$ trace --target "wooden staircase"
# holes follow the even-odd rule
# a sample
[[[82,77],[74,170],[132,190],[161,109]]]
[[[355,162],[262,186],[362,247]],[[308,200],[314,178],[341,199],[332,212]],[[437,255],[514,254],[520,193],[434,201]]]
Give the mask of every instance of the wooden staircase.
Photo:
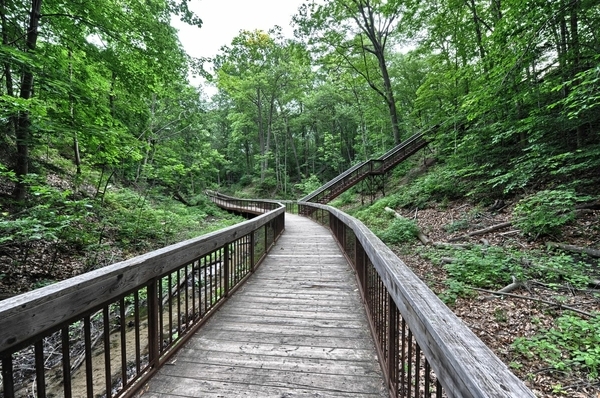
[[[371,159],[354,166],[309,194],[299,200],[299,202],[327,203],[344,192],[369,176],[386,174],[396,166],[427,145],[428,143],[424,137],[424,133],[421,132],[414,135],[401,143],[377,159]]]

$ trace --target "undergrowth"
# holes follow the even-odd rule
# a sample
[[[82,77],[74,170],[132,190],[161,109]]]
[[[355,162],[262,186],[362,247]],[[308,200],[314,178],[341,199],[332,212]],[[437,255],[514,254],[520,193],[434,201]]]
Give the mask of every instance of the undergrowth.
[[[41,256],[33,253],[41,247],[47,252],[52,252],[50,264],[44,264],[51,272],[61,253],[67,253],[85,258],[86,269],[93,269],[107,264],[102,261],[102,253],[118,248],[128,256],[161,247],[237,223],[243,219],[220,210],[202,195],[189,199],[192,206],[188,206],[154,192],[149,197],[127,188],[111,187],[102,195],[94,197],[48,185],[44,176],[29,174],[28,179],[28,199],[26,207],[4,199],[0,213],[0,253],[7,253],[11,260],[8,270],[29,269]],[[11,175],[5,169],[0,171],[4,179],[10,179]]]
[[[444,267],[447,272],[448,277],[445,282],[447,288],[439,296],[448,304],[452,304],[460,297],[467,297],[472,294],[472,288],[480,288],[492,290],[497,290],[509,284],[515,280],[524,282],[534,280],[545,284],[552,288],[558,288],[565,285],[575,289],[584,289],[590,281],[588,264],[571,255],[562,253],[554,254],[541,251],[522,251],[492,246],[475,245],[468,248],[426,249],[421,252],[423,257]]]
[[[556,319],[554,327],[540,331],[536,336],[529,338],[517,338],[513,344],[513,348],[519,353],[529,358],[537,357],[553,368],[559,371],[579,371],[587,373],[589,380],[598,379],[600,366],[600,314],[590,319],[583,319],[578,316],[566,314]]]

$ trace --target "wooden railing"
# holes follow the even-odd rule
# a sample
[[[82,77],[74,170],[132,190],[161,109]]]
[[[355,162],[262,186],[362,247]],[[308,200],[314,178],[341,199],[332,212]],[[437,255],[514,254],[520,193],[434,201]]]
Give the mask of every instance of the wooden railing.
[[[386,174],[396,166],[427,145],[424,133],[418,133],[404,141],[377,159],[373,159],[357,164],[309,194],[299,200],[301,202],[327,203],[333,199],[371,175]]]
[[[300,214],[307,214],[321,224],[329,227],[348,260],[354,268],[379,356],[391,397],[504,397],[523,398],[535,396],[491,351],[467,326],[460,321],[416,275],[382,242],[360,221],[332,207],[313,203],[299,203]]]
[[[290,200],[250,199],[245,199],[229,196],[215,191],[207,190],[205,193],[213,203],[217,204],[221,208],[235,212],[246,214],[258,214],[263,213],[266,209],[270,209],[274,206],[284,206],[287,212],[293,214],[298,214],[298,202]]]
[[[277,202],[245,201],[246,208],[259,215],[252,219],[228,228],[173,245],[24,294],[0,302],[0,396],[7,398],[32,396],[43,398],[47,396],[80,397],[115,397],[130,396],[164,364],[174,352],[225,300],[254,270],[283,231],[285,209]]]

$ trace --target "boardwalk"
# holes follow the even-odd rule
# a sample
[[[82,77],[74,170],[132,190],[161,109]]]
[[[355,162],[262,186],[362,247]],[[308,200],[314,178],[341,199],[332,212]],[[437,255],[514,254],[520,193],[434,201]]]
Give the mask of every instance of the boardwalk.
[[[330,234],[328,230],[305,218],[286,214],[286,231],[265,261],[252,277],[149,383],[142,398],[211,397],[386,397],[382,376],[353,274]]]

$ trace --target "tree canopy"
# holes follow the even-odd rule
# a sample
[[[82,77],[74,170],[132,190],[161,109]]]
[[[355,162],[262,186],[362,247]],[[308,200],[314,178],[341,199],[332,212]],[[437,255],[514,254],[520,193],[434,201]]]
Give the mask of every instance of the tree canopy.
[[[504,0],[478,1],[307,0],[294,16],[295,38],[284,37],[279,26],[267,31],[242,31],[211,60],[216,93],[210,101],[203,100],[200,90],[190,85],[187,77],[200,63],[186,55],[169,20],[174,16],[200,27],[202,22],[183,0],[72,2],[51,0],[22,2],[3,0],[0,9],[3,45],[0,53],[3,69],[1,84],[3,165],[14,181],[13,197],[22,201],[27,199],[27,179],[40,153],[53,149],[74,162],[78,176],[85,167],[102,169],[104,178],[119,178],[143,186],[161,185],[166,189],[192,193],[209,184],[243,186],[253,182],[263,194],[297,197],[311,181],[326,181],[353,164],[382,153],[415,132],[439,126],[429,139],[436,156],[455,169],[461,178],[473,180],[472,191],[496,195],[518,193],[536,186],[566,185],[568,189],[589,190],[598,185],[599,149],[599,8],[593,0],[564,0],[553,2]]]

